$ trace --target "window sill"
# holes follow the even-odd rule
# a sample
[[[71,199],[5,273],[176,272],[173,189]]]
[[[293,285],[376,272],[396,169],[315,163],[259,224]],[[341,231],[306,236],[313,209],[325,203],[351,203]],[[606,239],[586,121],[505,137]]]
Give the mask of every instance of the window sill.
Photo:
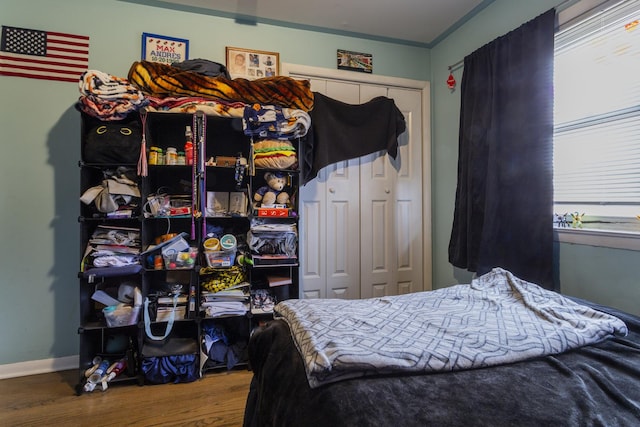
[[[634,232],[615,231],[595,229],[561,228],[554,228],[554,240],[564,243],[576,244],[611,248],[640,251],[640,233]]]

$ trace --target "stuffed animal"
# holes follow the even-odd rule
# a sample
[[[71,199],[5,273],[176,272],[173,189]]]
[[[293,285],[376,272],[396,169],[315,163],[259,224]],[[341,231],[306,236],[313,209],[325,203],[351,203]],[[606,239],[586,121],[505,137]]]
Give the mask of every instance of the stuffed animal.
[[[283,174],[279,172],[266,172],[264,176],[267,185],[261,187],[254,193],[254,201],[259,203],[262,205],[285,204],[289,203],[289,194],[283,190],[287,183],[287,177]]]
[[[571,214],[572,220],[571,227],[574,228],[582,228],[583,224],[583,218],[585,214],[585,213],[580,214],[577,210],[576,212],[572,213]]]

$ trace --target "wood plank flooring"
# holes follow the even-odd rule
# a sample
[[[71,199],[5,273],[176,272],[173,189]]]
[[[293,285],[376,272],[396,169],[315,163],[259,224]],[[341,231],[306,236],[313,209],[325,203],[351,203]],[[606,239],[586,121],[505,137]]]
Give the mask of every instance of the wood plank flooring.
[[[199,426],[234,427],[242,425],[245,403],[252,375],[250,371],[240,370],[218,373],[208,373],[201,379],[193,383],[157,385],[115,384],[106,390],[76,395],[75,389],[79,376],[76,370],[58,372],[0,380],[0,426],[149,426]]]

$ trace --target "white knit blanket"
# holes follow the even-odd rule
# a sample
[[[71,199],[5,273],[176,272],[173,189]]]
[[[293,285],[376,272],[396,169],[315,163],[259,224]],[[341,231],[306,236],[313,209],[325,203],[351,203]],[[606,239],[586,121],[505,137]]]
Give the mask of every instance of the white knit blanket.
[[[287,300],[276,305],[275,313],[289,324],[295,343],[304,361],[309,383],[312,388],[344,379],[376,374],[451,371],[483,367],[515,362],[546,355],[555,354],[598,342],[614,335],[627,335],[627,326],[617,318],[576,303],[556,293],[520,279],[507,271],[498,268],[466,285],[457,285],[432,291],[363,300],[313,299]]]

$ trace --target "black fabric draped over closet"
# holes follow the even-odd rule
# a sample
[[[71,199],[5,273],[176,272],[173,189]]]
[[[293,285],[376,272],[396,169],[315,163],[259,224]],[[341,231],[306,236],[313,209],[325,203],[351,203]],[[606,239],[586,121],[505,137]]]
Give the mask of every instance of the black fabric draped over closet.
[[[523,279],[552,289],[553,239],[552,217],[553,193],[552,145],[553,133],[553,66],[555,10],[550,10],[518,28],[480,48],[464,58],[464,68],[461,85],[461,107],[459,141],[458,178],[453,226],[449,249],[449,260],[454,266],[483,274],[495,267],[505,268]]]

